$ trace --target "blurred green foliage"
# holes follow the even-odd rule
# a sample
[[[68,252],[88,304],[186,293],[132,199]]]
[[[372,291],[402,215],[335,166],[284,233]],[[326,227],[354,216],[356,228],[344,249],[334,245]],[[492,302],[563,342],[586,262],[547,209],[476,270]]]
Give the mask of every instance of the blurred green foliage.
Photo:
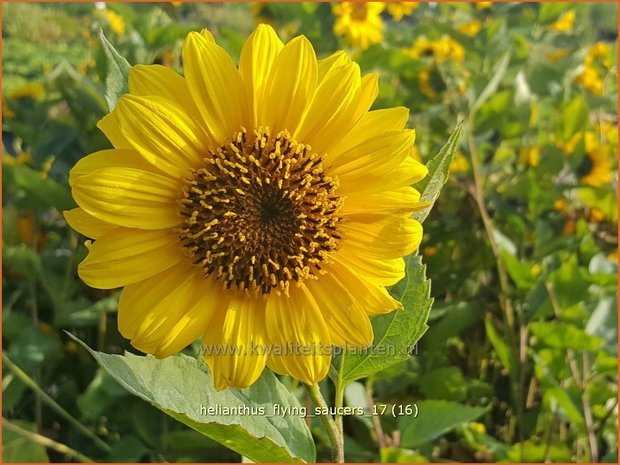
[[[120,353],[131,349],[117,332],[115,317],[118,293],[89,289],[75,276],[76,265],[85,257],[84,241],[68,228],[60,212],[74,206],[67,183],[68,170],[80,157],[110,145],[94,125],[108,111],[104,97],[105,57],[97,35],[100,28],[129,63],[160,63],[180,70],[180,48],[187,31],[209,27],[220,44],[235,57],[257,21],[273,24],[285,40],[297,34],[307,34],[320,57],[346,47],[364,71],[380,73],[380,92],[375,108],[403,105],[412,109],[410,126],[417,129],[418,156],[424,162],[444,144],[457,121],[464,121],[464,132],[448,183],[426,222],[422,249],[435,303],[417,355],[347,389],[346,402],[367,407],[419,404],[420,417],[345,418],[347,458],[352,461],[424,462],[429,461],[617,461],[617,4],[609,3],[421,4],[397,23],[384,11],[384,40],[362,51],[331,33],[335,19],[330,4],[199,4],[107,4],[103,10],[87,3],[26,4],[10,3],[3,5],[3,352],[42,389],[38,394],[3,364],[3,418],[25,430],[34,431],[99,461],[238,461],[239,456],[171,419],[119,387],[63,330],[72,332],[100,351]],[[64,461],[76,458],[69,453],[39,446],[4,428],[3,461]],[[110,446],[102,447],[51,408],[41,391]],[[313,423],[320,461],[329,458],[326,438],[318,422]]]

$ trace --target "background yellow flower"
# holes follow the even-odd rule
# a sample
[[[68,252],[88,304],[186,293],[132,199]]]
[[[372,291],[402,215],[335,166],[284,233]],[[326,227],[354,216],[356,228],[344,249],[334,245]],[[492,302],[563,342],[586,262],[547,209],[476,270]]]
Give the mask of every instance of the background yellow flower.
[[[336,18],[334,24],[334,34],[338,36],[344,36],[350,45],[361,48],[363,50],[367,49],[370,45],[380,43],[383,38],[383,33],[384,25],[381,17],[381,13],[385,7],[384,2],[343,2],[332,5],[332,10]]]

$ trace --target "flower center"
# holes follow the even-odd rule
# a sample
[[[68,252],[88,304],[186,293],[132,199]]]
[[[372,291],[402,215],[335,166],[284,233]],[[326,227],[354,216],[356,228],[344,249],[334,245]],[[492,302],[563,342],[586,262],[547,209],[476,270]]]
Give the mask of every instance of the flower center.
[[[352,6],[352,10],[351,15],[352,19],[358,21],[365,21],[367,17],[367,5],[363,2],[355,2]]]
[[[324,174],[321,157],[307,145],[297,143],[285,130],[274,137],[270,136],[268,129],[260,128],[249,138],[245,130],[234,134],[231,142],[209,152],[204,166],[193,171],[184,186],[180,211],[185,223],[179,230],[180,239],[195,264],[203,269],[205,276],[213,275],[229,289],[233,287],[251,293],[288,292],[290,282],[316,278],[329,254],[336,249],[340,237],[337,231],[338,212],[342,202],[336,194],[337,180]]]

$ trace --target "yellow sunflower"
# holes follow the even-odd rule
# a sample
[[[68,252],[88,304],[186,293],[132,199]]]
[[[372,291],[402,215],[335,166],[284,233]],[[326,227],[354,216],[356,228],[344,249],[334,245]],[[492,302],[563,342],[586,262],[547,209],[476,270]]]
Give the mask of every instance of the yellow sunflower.
[[[592,131],[587,131],[584,137],[586,153],[589,159],[591,166],[588,173],[581,179],[582,183],[596,187],[600,187],[610,183],[613,176],[613,160],[612,147],[608,144],[600,143],[597,136]]]
[[[550,29],[559,32],[570,32],[572,29],[576,18],[576,14],[574,10],[569,10],[561,15],[560,18],[550,25]]]
[[[382,2],[342,2],[332,5],[332,11],[336,17],[334,25],[334,34],[337,36],[345,36],[349,44],[365,50],[371,45],[382,42],[384,25],[380,16],[386,5]]]
[[[419,6],[419,2],[405,2],[396,1],[387,3],[387,8],[388,12],[392,17],[395,22],[400,22],[404,16],[411,15],[414,10]]]
[[[378,91],[377,75],[361,76],[359,67],[342,51],[318,61],[310,42],[302,35],[284,45],[271,27],[261,24],[245,43],[238,67],[207,31],[189,34],[183,48],[184,77],[160,65],[135,65],[129,75],[129,92],[98,125],[116,148],[85,156],[70,172],[70,186],[79,207],[64,214],[71,227],[90,238],[88,257],[79,265],[79,276],[90,286],[103,289],[123,287],[118,310],[119,330],[138,349],[161,358],[176,353],[202,335],[203,355],[212,372],[216,388],[250,386],[266,366],[312,385],[328,373],[332,346],[368,346],[374,338],[369,316],[393,311],[401,305],[385,291],[404,276],[404,257],[418,248],[422,233],[421,225],[409,217],[412,211],[425,207],[411,184],[426,176],[427,169],[411,157],[416,132],[404,128],[409,112],[404,107],[369,111]]]

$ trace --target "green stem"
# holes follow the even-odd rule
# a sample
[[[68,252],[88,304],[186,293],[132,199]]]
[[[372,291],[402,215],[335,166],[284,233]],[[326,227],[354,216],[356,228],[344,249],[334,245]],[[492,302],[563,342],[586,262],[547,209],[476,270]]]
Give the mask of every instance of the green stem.
[[[523,402],[523,394],[525,377],[524,368],[527,359],[526,352],[527,340],[515,337],[516,328],[515,321],[515,312],[512,301],[509,297],[510,287],[508,273],[501,255],[501,249],[495,238],[494,227],[486,206],[484,191],[484,179],[481,172],[479,155],[474,139],[473,129],[475,111],[472,112],[466,125],[466,139],[471,155],[474,184],[472,194],[477,205],[490,246],[495,259],[500,288],[499,301],[503,316],[506,329],[505,334],[513,353],[518,355],[518,363],[514,364],[512,375],[516,381],[516,387],[513,383],[513,390],[521,451],[521,460],[523,460],[524,448],[525,414]],[[524,323],[520,322],[521,329]],[[520,329],[519,337],[522,330]]]
[[[335,399],[334,403],[336,410],[334,417],[335,421],[341,440],[344,441],[343,420],[342,411],[344,399],[344,393],[345,385],[343,379],[343,370],[345,358],[345,351],[342,352],[338,373],[337,380],[335,384]]]
[[[387,445],[386,439],[382,429],[380,418],[378,415],[371,415],[373,424],[375,431],[377,441],[380,450],[384,449]],[[373,392],[373,384],[374,382],[372,377],[368,377],[366,384],[366,395],[371,414],[375,411],[374,407]]]
[[[44,447],[54,450],[59,453],[64,454],[82,463],[94,463],[94,460],[75,450],[63,444],[57,442],[51,439],[33,432],[24,429],[12,423],[6,419],[2,417],[2,426],[15,433],[33,442],[41,445]]]
[[[320,415],[320,418],[328,434],[332,450],[332,457],[334,462],[339,463],[344,463],[344,453],[343,442],[335,422],[330,415],[326,414],[327,415]],[[328,410],[328,406],[321,393],[318,384],[306,385],[307,390],[315,405],[322,410]]]
[[[20,368],[3,352],[2,357],[3,363],[16,375],[19,380],[34,391],[49,407],[75,427],[79,431],[93,440],[96,445],[105,452],[111,452],[110,446],[103,441],[90,430],[76,419],[53,399],[26,373]]]

